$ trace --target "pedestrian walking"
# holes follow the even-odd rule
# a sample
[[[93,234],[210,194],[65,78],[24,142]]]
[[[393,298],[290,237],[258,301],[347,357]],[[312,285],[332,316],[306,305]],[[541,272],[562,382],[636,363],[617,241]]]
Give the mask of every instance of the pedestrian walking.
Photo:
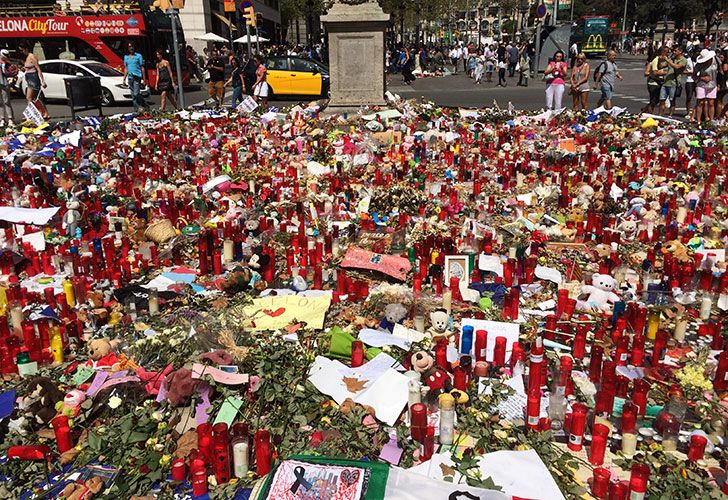
[[[14,78],[17,74],[17,69],[9,60],[9,51],[3,48],[0,52],[0,108],[2,108],[2,121],[0,121],[0,128],[9,127],[14,127],[14,112],[10,100],[10,79]]]
[[[546,83],[546,109],[553,110],[561,110],[563,94],[565,89],[565,80],[568,70],[566,62],[564,60],[564,54],[561,50],[557,50],[552,59],[547,66],[544,72]]]
[[[603,105],[607,109],[612,109],[612,99],[614,92],[617,79],[623,80],[623,77],[619,71],[616,61],[616,51],[610,51],[607,54],[607,59],[598,65],[594,73],[594,90],[599,89],[601,93],[600,97],[597,103],[597,108]]]
[[[199,57],[195,50],[194,51],[193,46],[187,45],[185,55],[190,74],[194,76],[198,83],[202,83],[203,79],[201,68],[198,63],[199,63]]]
[[[669,68],[662,87],[660,91],[659,114],[664,115],[666,106],[669,100],[669,116],[672,117],[675,110],[677,97],[681,95],[684,77],[683,73],[687,65],[687,61],[683,54],[682,47],[677,44],[673,50],[673,58],[666,57],[665,61]]]
[[[408,47],[404,47],[403,51],[404,55],[404,59],[403,64],[402,73],[405,84],[410,85],[416,79],[413,73],[415,63],[413,54]]]
[[[481,84],[482,77],[485,71],[485,58],[482,52],[483,51],[479,51],[475,58],[475,63],[474,76],[475,84]]]
[[[459,47],[455,45],[451,49],[449,54],[453,68],[453,74],[457,74],[458,72],[458,65],[460,57],[460,51]]]
[[[243,66],[240,65],[237,58],[232,60],[232,68],[231,75],[227,82],[225,82],[225,86],[232,86],[232,95],[231,108],[235,109],[239,103],[243,101],[244,87],[244,79]]]
[[[262,102],[262,107],[267,107],[269,94],[269,86],[267,82],[267,70],[262,61],[261,56],[256,55],[253,60],[256,70],[256,80],[253,86],[253,95],[256,102]]]
[[[704,47],[697,58],[694,71],[696,82],[696,97],[695,120],[699,125],[704,119],[707,123],[714,119],[715,101],[717,97],[717,78],[718,68],[714,51]]]
[[[659,105],[662,88],[668,73],[669,67],[667,63],[667,58],[669,51],[668,46],[662,46],[657,52],[657,54],[650,62],[646,68],[645,75],[647,78],[647,84],[649,100],[648,104],[641,110],[648,113],[653,113],[655,107]]]
[[[141,94],[141,90],[144,84],[144,73],[143,69],[144,63],[143,56],[135,50],[134,42],[127,43],[127,53],[124,57],[124,78],[127,82],[130,91],[135,112],[138,112],[142,108],[147,107],[147,103]]]
[[[157,63],[157,78],[155,88],[161,94],[160,101],[160,110],[165,111],[167,101],[169,101],[175,110],[180,110],[179,106],[175,97],[177,87],[174,81],[172,74],[171,66],[168,60],[164,58],[164,54],[162,49],[157,49],[156,53]]]
[[[221,107],[224,101],[224,97],[225,91],[224,87],[225,77],[225,64],[224,60],[217,49],[213,49],[212,51],[206,67],[209,73],[208,92],[208,96],[215,101],[217,107]]]
[[[507,62],[505,56],[500,58],[498,62],[498,75],[499,77],[498,86],[507,87],[505,76],[506,76]]]
[[[508,67],[509,77],[514,77],[516,68],[519,58],[519,50],[516,46],[509,43],[506,49],[507,54],[508,58]]]
[[[586,59],[585,53],[579,53],[575,59],[575,63],[571,70],[570,79],[570,93],[572,96],[573,111],[586,110],[590,87],[589,89],[590,66]]]
[[[38,63],[38,59],[31,51],[29,43],[24,40],[18,44],[21,55],[25,58],[24,63],[24,77],[26,85],[26,99],[28,103],[34,103],[39,96],[41,89],[47,87],[44,75]],[[44,106],[40,106],[39,110],[44,118],[47,118],[47,113]]]
[[[571,68],[573,68],[577,60],[577,58],[579,54],[578,45],[576,41],[574,41],[571,45],[569,49],[570,65]]]
[[[519,77],[518,86],[528,87],[528,83],[530,71],[530,66],[531,62],[530,57],[527,50],[524,49],[520,55],[518,67]]]
[[[497,62],[496,54],[494,50],[494,46],[490,45],[489,47],[485,49],[484,54],[486,65],[486,82],[492,82],[493,71],[495,71]]]

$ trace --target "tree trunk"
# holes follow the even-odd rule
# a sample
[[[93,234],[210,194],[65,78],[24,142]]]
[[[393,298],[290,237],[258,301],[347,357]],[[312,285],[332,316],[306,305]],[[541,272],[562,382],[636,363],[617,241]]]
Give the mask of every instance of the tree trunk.
[[[712,29],[712,24],[713,14],[711,13],[706,13],[705,16],[706,23],[706,27],[705,34],[706,38],[710,35],[711,27]]]

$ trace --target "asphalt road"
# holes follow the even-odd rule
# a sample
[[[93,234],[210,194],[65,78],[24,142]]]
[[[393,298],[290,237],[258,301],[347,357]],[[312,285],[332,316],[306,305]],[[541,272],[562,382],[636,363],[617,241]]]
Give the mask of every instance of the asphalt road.
[[[507,77],[507,87],[497,87],[497,73],[493,75],[493,83],[483,83],[477,85],[461,71],[456,75],[437,77],[419,78],[409,86],[404,84],[401,75],[395,74],[388,76],[388,89],[404,98],[421,97],[442,106],[482,107],[492,106],[494,100],[501,107],[506,107],[510,101],[517,109],[530,110],[537,110],[545,107],[545,83],[540,79],[529,78],[529,87],[517,87],[518,77]],[[643,75],[646,58],[642,56],[637,57],[626,56],[618,58],[617,63],[625,80],[617,82],[613,102],[615,106],[626,107],[630,112],[637,113],[647,102],[646,80]],[[685,116],[685,96],[678,98],[678,106],[675,117]],[[588,103],[591,108],[595,107],[600,94],[599,90],[591,90]],[[565,92],[563,104],[570,107],[572,103],[571,97]],[[591,58],[591,72],[600,61]]]
[[[544,82],[539,79],[529,79],[529,87],[516,87],[518,79],[507,77],[507,88],[496,87],[497,75],[494,74],[494,82],[475,85],[472,80],[461,72],[457,75],[417,79],[412,85],[405,85],[400,74],[387,75],[388,89],[404,98],[421,97],[442,106],[482,107],[492,106],[494,101],[504,108],[510,101],[517,109],[530,110],[540,110],[545,104]],[[617,62],[625,79],[616,85],[614,104],[636,113],[647,101],[646,81],[643,75],[645,57],[620,57]],[[194,86],[185,91],[186,104],[202,104],[207,98],[206,86]],[[70,118],[70,108],[63,102],[51,102],[46,105],[52,118],[61,119]],[[110,115],[132,111],[131,102],[117,104],[104,108],[104,114]],[[12,103],[16,114],[16,120],[21,118],[25,103],[24,99],[15,96]],[[679,99],[676,115],[681,118],[685,113],[684,96]],[[600,92],[591,90],[589,100],[590,107],[595,107]],[[279,107],[293,105],[296,101],[272,101],[271,105]],[[152,96],[148,99],[155,108],[159,106],[159,96]],[[564,105],[571,106],[571,96],[564,94]],[[89,111],[79,114],[94,115],[96,111]],[[230,89],[227,89],[226,99],[229,104]],[[593,68],[599,61],[589,60]]]

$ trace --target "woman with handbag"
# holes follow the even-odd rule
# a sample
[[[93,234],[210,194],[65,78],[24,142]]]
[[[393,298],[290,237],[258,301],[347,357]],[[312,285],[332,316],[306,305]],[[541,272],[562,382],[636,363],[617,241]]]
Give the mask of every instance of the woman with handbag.
[[[589,93],[590,88],[588,82],[590,74],[590,66],[586,59],[585,53],[578,53],[575,59],[575,63],[571,71],[570,80],[571,92],[573,103],[573,107],[574,111],[586,110]]]
[[[568,72],[568,68],[564,58],[564,51],[558,50],[554,55],[552,60],[545,69],[544,74],[546,81],[546,109],[561,110],[563,94],[565,89],[565,78]]]
[[[26,85],[26,99],[29,104],[33,103],[35,106],[35,102],[38,98],[42,88],[46,88],[47,86],[45,79],[36,57],[31,51],[30,45],[25,41],[21,41],[18,46],[21,54],[25,58],[24,67],[24,77]],[[37,107],[44,119],[48,118],[48,113],[43,105]]]
[[[695,120],[699,125],[703,119],[709,122],[713,120],[715,108],[715,101],[717,97],[717,82],[718,66],[715,57],[715,52],[709,49],[702,49],[696,60],[695,70],[696,88],[696,96],[697,102],[695,110]]]

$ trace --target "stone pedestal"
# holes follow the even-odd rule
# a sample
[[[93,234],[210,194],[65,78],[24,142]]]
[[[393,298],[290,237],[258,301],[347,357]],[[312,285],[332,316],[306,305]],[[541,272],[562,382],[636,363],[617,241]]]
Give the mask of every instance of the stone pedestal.
[[[366,1],[354,5],[352,0],[347,3],[335,2],[326,15],[321,18],[327,32],[329,45],[329,67],[331,86],[331,96],[329,107],[335,109],[357,108],[362,105],[380,105],[385,104],[384,94],[386,90],[385,63],[385,45],[384,36],[389,18],[375,1]]]

